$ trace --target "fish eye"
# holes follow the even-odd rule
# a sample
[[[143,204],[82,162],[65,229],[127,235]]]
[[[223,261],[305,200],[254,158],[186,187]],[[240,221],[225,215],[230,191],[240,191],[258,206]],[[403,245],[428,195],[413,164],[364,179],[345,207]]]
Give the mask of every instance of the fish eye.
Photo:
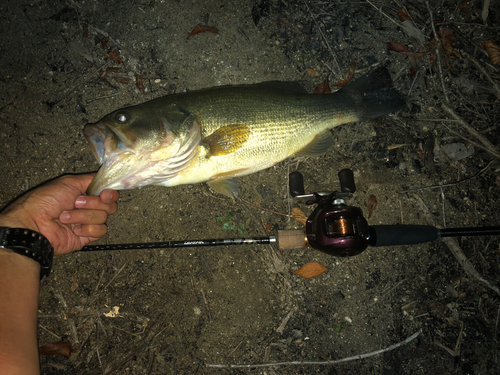
[[[128,122],[129,120],[129,116],[125,113],[120,112],[120,113],[117,114],[116,117],[115,116],[117,122],[124,124]]]

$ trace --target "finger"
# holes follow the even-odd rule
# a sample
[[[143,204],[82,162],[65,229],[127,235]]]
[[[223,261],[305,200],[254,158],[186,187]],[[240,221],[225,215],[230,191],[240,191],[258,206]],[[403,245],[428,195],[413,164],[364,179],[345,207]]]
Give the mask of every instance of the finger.
[[[119,192],[115,190],[109,189],[108,189],[101,192],[100,195],[101,200],[106,203],[113,203],[118,201],[120,196]]]
[[[94,177],[96,173],[89,173],[91,174],[71,175],[65,175],[53,181],[55,183],[61,182],[67,185],[77,189],[81,194],[85,193],[87,189]]]
[[[100,210],[104,211],[109,215],[114,214],[117,209],[117,203],[113,202],[108,203],[104,203],[99,196],[82,196],[84,195],[78,197],[75,201],[75,207],[79,209],[85,209]]]
[[[106,222],[108,215],[106,211],[102,210],[80,209],[76,209],[78,210],[65,211],[60,214],[59,219],[62,223],[69,224],[84,224],[82,225],[91,224],[103,224]]]
[[[81,237],[90,237],[91,241],[95,241],[103,236],[107,233],[107,226],[104,224],[97,225],[93,224],[95,225],[78,225],[73,228],[73,232],[77,235]]]

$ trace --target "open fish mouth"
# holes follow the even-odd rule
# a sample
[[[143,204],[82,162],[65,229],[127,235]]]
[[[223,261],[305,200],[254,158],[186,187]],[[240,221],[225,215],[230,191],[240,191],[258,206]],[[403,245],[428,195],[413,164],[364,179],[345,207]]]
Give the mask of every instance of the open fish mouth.
[[[194,161],[199,153],[199,147],[201,140],[201,128],[193,115],[186,124],[187,129],[183,136],[177,137],[172,132],[165,132],[163,142],[157,145],[152,142],[143,144],[138,141],[135,133],[128,131],[127,135],[121,130],[103,123],[89,124],[84,127],[84,135],[91,147],[92,152],[101,165],[99,170],[87,190],[88,195],[98,195],[103,189],[129,189],[152,184],[162,184],[186,170]]]
[[[99,162],[101,164],[105,163],[110,154],[126,148],[122,138],[124,136],[113,130],[113,128],[101,123],[94,124],[87,124],[84,128],[83,133],[88,142],[91,147],[91,150],[95,157]]]
[[[87,190],[87,194],[92,195],[97,195],[103,190],[109,188],[114,188],[118,189],[128,186],[127,177],[129,170],[124,163],[116,163],[119,161],[124,161],[134,154],[133,150],[126,146],[122,138],[124,134],[121,134],[112,127],[102,123],[96,123],[94,124],[87,124],[84,128],[83,133],[90,146],[91,150],[95,157],[101,165],[99,170]]]

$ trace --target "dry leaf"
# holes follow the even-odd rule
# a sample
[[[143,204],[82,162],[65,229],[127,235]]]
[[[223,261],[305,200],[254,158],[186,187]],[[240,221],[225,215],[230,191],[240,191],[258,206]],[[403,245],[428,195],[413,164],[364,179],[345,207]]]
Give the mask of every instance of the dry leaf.
[[[304,265],[295,271],[296,274],[304,278],[314,278],[319,276],[326,271],[328,271],[326,267],[319,263],[314,262],[312,263],[308,263]]]
[[[119,55],[118,57],[118,52],[115,50],[113,50],[107,54],[107,57],[111,60],[115,61],[116,63],[121,64],[123,62],[120,57]]]
[[[126,77],[113,77],[113,79],[117,82],[121,84],[128,84],[130,82],[130,78]]]
[[[377,200],[375,196],[373,195],[372,195],[366,200],[365,204],[368,209],[368,220],[372,215],[372,214],[375,209],[377,205]]]
[[[197,25],[191,32],[188,36],[187,38],[198,35],[200,33],[209,33],[218,34],[218,29],[215,27],[211,27],[207,26]]]
[[[450,56],[451,57],[457,57],[456,52],[453,48],[454,40],[454,36],[453,32],[449,29],[445,27],[442,27],[436,32],[441,41],[443,50],[445,51],[446,55]]]
[[[318,84],[313,93],[316,94],[330,94],[331,92],[330,86],[329,85],[329,81],[327,77],[326,79],[319,84]]]
[[[105,49],[107,48],[107,44],[110,38],[109,35],[107,36],[102,38],[101,41],[102,48]]]
[[[39,347],[39,354],[42,355],[49,355],[70,357],[73,350],[71,346],[70,342],[66,341],[64,342],[52,342],[45,345],[41,347]]]
[[[468,5],[471,0],[463,0],[459,3],[458,7],[462,12],[463,14],[467,16],[468,14]]]
[[[307,217],[303,211],[299,208],[295,207],[291,209],[292,216],[295,220],[295,221],[304,226],[306,225]]]
[[[77,282],[77,275],[75,274],[72,279],[72,283],[71,290],[73,292],[77,289],[78,289],[79,286]]]
[[[410,52],[410,50],[405,46],[399,43],[391,42],[386,43],[386,44],[389,49],[398,52]]]
[[[486,40],[488,41],[482,41],[480,44],[481,48],[485,49],[487,52],[489,56],[490,60],[493,65],[500,64],[500,47],[491,40]]]
[[[115,73],[121,70],[120,69],[119,67],[109,67],[100,74],[100,79],[103,79],[107,75],[111,73]]]
[[[436,33],[440,39],[442,48],[445,53],[446,57],[455,58],[459,58],[460,56],[457,50],[453,48],[454,40],[454,36],[453,32],[449,29],[445,27],[441,27]],[[436,42],[434,38],[431,38],[429,45],[429,49],[435,50],[436,46]],[[449,63],[446,64],[449,65]]]
[[[411,20],[411,18],[404,7],[403,7],[400,12],[397,12],[398,15],[401,22],[403,22],[407,20]]]
[[[135,73],[134,74],[134,75],[136,79],[136,87],[140,90],[138,91],[144,92],[145,90],[144,84],[143,83],[142,78],[139,74]]]
[[[322,75],[314,69],[310,68],[306,68],[306,72],[309,76],[315,78],[313,77],[318,77]]]
[[[342,87],[346,85],[353,79],[355,71],[356,65],[356,64],[353,60],[349,68],[349,69],[345,74],[345,79],[341,81],[334,84],[334,86]]]

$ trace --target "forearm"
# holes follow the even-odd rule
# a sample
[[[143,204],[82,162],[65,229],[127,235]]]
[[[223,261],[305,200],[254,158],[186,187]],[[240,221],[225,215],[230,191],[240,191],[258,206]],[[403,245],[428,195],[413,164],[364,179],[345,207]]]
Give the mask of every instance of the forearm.
[[[5,249],[0,248],[0,369],[0,373],[5,375],[22,374],[39,374],[39,361],[37,339],[37,318],[40,272],[40,265],[33,260]]]

